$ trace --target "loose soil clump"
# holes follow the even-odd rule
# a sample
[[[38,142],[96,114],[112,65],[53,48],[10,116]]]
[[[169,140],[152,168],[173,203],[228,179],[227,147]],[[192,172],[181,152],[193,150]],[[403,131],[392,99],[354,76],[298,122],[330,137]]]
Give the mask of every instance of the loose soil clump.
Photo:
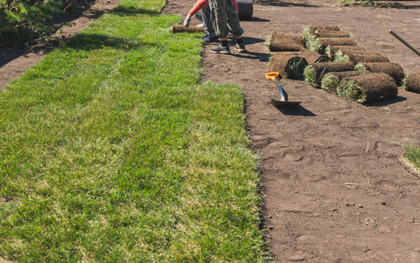
[[[420,93],[420,69],[414,69],[407,75],[406,82],[406,90],[409,91],[417,93]]]
[[[197,33],[204,32],[204,31],[203,27],[192,26],[186,27],[182,25],[175,25],[175,23],[172,27],[172,33]]]
[[[356,76],[352,77],[345,78],[341,81],[337,90],[338,95],[346,98],[350,100],[356,101],[363,104],[379,100],[390,99],[396,97],[398,93],[398,89],[396,84],[392,78],[388,75],[384,73],[372,73],[372,74]]]
[[[307,62],[308,65],[312,65],[316,63],[325,62],[330,62],[330,61],[329,57],[309,50],[305,50],[301,52],[300,57],[304,58]]]
[[[396,83],[397,85],[401,85],[403,80],[405,77],[404,69],[402,67],[399,63],[381,62],[377,62],[379,63],[360,63],[356,66],[360,69],[366,70],[375,73],[385,73],[392,77]]]
[[[278,72],[281,77],[283,78],[298,79],[303,78],[303,71],[307,65],[307,61],[298,54],[296,53],[277,53],[271,58],[269,66],[268,72]]]
[[[301,51],[303,48],[303,38],[301,35],[291,34],[285,34],[277,32],[272,32],[269,43],[269,50],[272,51]]]
[[[321,81],[321,88],[326,91],[332,93],[337,93],[337,88],[339,85],[340,81],[344,78],[362,75],[371,74],[371,72],[367,71],[345,71],[343,72],[332,72],[325,75],[324,76]]]
[[[304,73],[305,80],[312,85],[316,87],[319,87],[319,83],[320,79],[327,73],[332,72],[334,72],[353,71],[354,67],[354,64],[350,62],[324,62],[320,63],[316,63],[311,66],[306,67]]]

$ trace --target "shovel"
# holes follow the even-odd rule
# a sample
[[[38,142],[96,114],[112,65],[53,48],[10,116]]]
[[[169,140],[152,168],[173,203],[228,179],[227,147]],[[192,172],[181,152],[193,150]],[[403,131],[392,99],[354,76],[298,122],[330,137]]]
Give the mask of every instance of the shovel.
[[[298,106],[301,102],[292,102],[288,101],[288,96],[286,92],[287,91],[284,91],[282,87],[278,81],[279,73],[277,72],[272,72],[270,73],[266,73],[265,75],[267,79],[274,81],[277,85],[279,90],[280,96],[280,100],[281,101],[272,99],[271,102],[274,106],[294,107]]]

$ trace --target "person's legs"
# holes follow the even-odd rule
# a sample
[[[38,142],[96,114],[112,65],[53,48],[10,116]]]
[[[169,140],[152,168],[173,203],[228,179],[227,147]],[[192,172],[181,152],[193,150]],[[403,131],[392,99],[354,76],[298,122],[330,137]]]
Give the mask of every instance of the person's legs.
[[[226,8],[227,20],[227,24],[230,32],[235,36],[236,40],[236,44],[234,48],[236,50],[241,53],[246,51],[245,49],[245,45],[242,38],[242,35],[244,32],[240,25],[239,16],[234,5],[233,4],[233,0],[227,0]]]
[[[227,39],[228,31],[227,23],[226,4],[227,0],[209,0],[211,10],[212,14],[212,19],[214,23],[216,30],[221,42],[218,46],[211,48],[210,47],[210,52],[215,53],[229,54],[230,52]]]
[[[215,29],[214,25],[211,19],[211,10],[209,4],[207,4],[202,10],[202,16],[205,30],[209,32],[212,36],[216,36]]]

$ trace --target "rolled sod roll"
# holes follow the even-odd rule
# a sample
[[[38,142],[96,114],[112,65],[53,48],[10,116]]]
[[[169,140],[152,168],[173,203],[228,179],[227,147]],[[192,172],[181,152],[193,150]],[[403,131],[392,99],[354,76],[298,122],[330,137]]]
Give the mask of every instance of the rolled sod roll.
[[[351,51],[352,50],[357,51],[367,51],[365,48],[357,46],[334,46],[330,45],[326,48],[325,49],[325,55],[329,56],[330,58],[334,58],[337,52],[340,51],[344,52],[343,51],[347,50]]]
[[[406,82],[406,90],[409,91],[417,93],[420,93],[420,69],[414,69],[407,75]]]
[[[355,66],[355,68],[366,70],[375,73],[385,73],[392,77],[396,83],[397,85],[401,85],[402,82],[405,77],[404,69],[402,67],[399,63],[381,62],[372,62],[370,63],[360,63]]]
[[[338,95],[357,102],[362,103],[367,103],[375,101],[380,100],[388,99],[396,97],[398,93],[398,89],[396,84],[392,78],[388,75],[384,73],[371,73],[373,74],[362,75],[351,77],[345,78],[341,81],[337,90]]]
[[[172,25],[172,33],[193,33],[204,32],[204,31],[203,27],[198,27],[194,26],[186,27],[182,25],[174,25],[176,24]]]
[[[370,57],[375,56],[382,58],[384,56],[383,55],[377,52],[362,51],[356,50],[345,50],[343,51],[339,50],[339,51],[335,53],[334,61],[341,62],[348,62],[350,61],[355,63],[355,62],[351,60],[352,58],[364,56]]]
[[[290,34],[284,34],[277,32],[272,32],[269,43],[269,50],[272,51],[299,51],[303,49],[303,39],[302,35]]]
[[[324,50],[329,46],[356,46],[354,39],[350,38],[319,38],[321,45],[322,50]]]
[[[307,65],[307,61],[298,54],[296,53],[276,53],[271,59],[269,65],[268,72],[278,72],[282,78],[302,78],[304,69]]]
[[[332,93],[337,93],[337,88],[340,82],[343,78],[356,76],[361,75],[371,74],[371,72],[367,71],[346,71],[342,72],[331,72],[324,75],[321,81],[321,88],[326,91]]]
[[[334,72],[353,71],[354,67],[354,64],[350,62],[323,62],[321,63],[316,63],[311,66],[306,67],[304,71],[304,77],[307,82],[316,87],[318,88],[320,79],[326,74],[330,72]]]
[[[390,62],[388,57],[385,56],[380,54],[373,55],[357,54],[350,54],[350,53],[345,56],[346,57],[347,57],[349,62],[350,61],[353,62],[355,64],[366,62]]]
[[[300,53],[300,57],[305,58],[305,61],[306,59],[308,65],[312,65],[316,63],[323,62],[328,62],[330,61],[329,57],[309,50],[305,50]]]
[[[336,31],[340,31],[340,28],[338,26],[324,25],[312,25],[308,26],[308,28],[311,33],[313,33],[318,30],[325,30]]]
[[[322,30],[316,30],[314,33],[315,36],[319,38],[349,38],[351,33],[342,31]]]

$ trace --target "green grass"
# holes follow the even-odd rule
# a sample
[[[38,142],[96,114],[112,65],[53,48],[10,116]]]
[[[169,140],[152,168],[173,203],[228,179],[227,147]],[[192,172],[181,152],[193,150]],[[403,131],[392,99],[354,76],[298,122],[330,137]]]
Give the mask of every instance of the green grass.
[[[314,68],[312,67],[314,66],[306,66],[304,70],[304,77],[305,81],[311,84],[311,85],[318,86],[319,84],[319,82],[317,80]]]
[[[360,64],[357,64],[356,66],[355,64],[354,71],[365,71],[366,70],[364,66]]]
[[[303,33],[303,45],[305,48],[306,49],[317,53],[321,51],[321,44],[320,40],[315,37],[315,36],[311,34],[310,29],[307,27],[306,26],[303,30],[302,35]]]
[[[286,69],[289,78],[299,78],[299,79],[303,78],[303,74],[304,70],[307,65],[306,60],[298,58],[297,59],[293,59],[287,66],[287,69]]]
[[[408,163],[413,166],[414,170],[416,170],[418,173],[420,170],[420,148],[415,146],[408,146],[410,147],[406,147],[404,153],[403,157],[407,163],[408,161]]]
[[[337,93],[337,88],[339,84],[339,80],[336,76],[332,75],[328,75],[324,77],[321,82],[321,88],[326,91],[332,93]]]
[[[334,57],[334,62],[348,62],[349,60],[349,58],[341,53],[341,51],[340,51],[336,52],[336,53]]]
[[[342,81],[342,82],[337,89],[337,92],[340,97],[343,97],[354,101],[363,102],[366,96],[366,95],[362,88],[356,83],[352,81]]]
[[[199,85],[202,34],[170,34],[170,25],[179,22],[179,16],[158,15],[165,0],[124,0],[115,10],[103,16],[65,45],[58,48],[37,65],[6,87],[6,92],[0,94],[0,174],[0,260],[28,262],[264,262],[263,240],[259,225],[259,205],[261,198],[257,193],[258,180],[256,155],[250,149],[243,111],[243,96],[238,86],[207,82]]]

